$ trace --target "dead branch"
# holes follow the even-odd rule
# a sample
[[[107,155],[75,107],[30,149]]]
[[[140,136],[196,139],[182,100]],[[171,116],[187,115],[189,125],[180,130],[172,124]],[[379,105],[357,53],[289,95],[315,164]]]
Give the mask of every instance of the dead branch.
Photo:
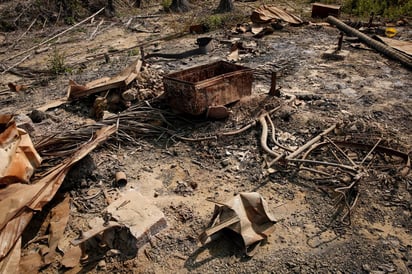
[[[241,133],[256,125],[259,120],[260,120],[260,116],[258,117],[247,125],[240,129],[233,131],[221,133],[217,134],[220,136],[225,136],[236,135]],[[295,95],[284,94],[289,97],[291,98],[287,100],[282,104],[265,113],[264,115],[270,115],[282,108],[282,107],[291,103],[295,101],[296,97]]]
[[[161,17],[161,15],[153,14],[151,15],[145,15],[137,16],[133,16],[133,18],[137,19],[141,19],[154,18]]]
[[[70,31],[81,25],[89,20],[93,18],[104,10],[106,8],[101,8],[101,9],[92,15],[83,20],[76,24],[68,28],[63,31],[44,41],[24,51],[14,55],[10,57],[4,58],[6,59],[0,60],[3,62],[11,60],[24,54],[32,51],[46,44]],[[2,74],[4,73],[3,71]]]
[[[345,156],[345,157],[354,167],[357,166],[347,154],[338,146],[337,146],[335,142],[328,137],[326,136],[323,137],[334,146],[339,152]]]
[[[343,205],[347,210],[343,216],[342,215],[341,221],[342,221],[348,217],[349,217],[349,223],[350,225],[350,220],[351,212],[355,206],[357,202],[359,196],[359,192],[356,192],[356,196],[353,200],[349,202],[348,199],[349,199],[348,195],[350,195],[350,191],[355,189],[355,187],[359,182],[364,175],[364,173],[358,173],[355,177],[350,185],[342,187],[335,188],[334,191],[337,193],[341,194],[341,198],[339,199],[338,203],[343,200],[344,201]],[[338,207],[338,211],[342,211],[339,209]]]
[[[166,41],[171,40],[177,38],[181,38],[191,33],[185,31],[183,32],[177,33],[160,37],[152,39],[148,39],[133,46],[122,49],[115,49],[110,51],[111,54],[117,53],[118,54],[138,48],[141,48],[145,46],[148,46],[159,41],[165,40]],[[84,61],[80,62],[78,62],[75,64],[69,64],[72,66],[81,66],[100,58],[103,58],[107,53],[103,52],[105,53],[101,53],[90,55],[92,56],[87,56]]]
[[[276,158],[267,164],[268,169],[269,168],[277,162],[285,157],[286,155],[287,154],[283,153],[281,154]]]
[[[103,24],[104,20],[103,18],[98,24],[95,29],[90,36],[89,39],[90,40],[94,39],[95,36],[100,26]]]
[[[257,123],[255,119],[254,121],[243,127],[237,130],[236,130],[233,131],[220,133],[217,135],[226,136],[236,135],[244,132],[250,128],[256,125]]]
[[[361,167],[365,161],[376,148],[382,140],[381,137],[376,143],[370,150],[367,154],[362,160],[360,164]]]
[[[271,150],[267,145],[268,127],[266,121],[266,117],[268,114],[266,113],[264,114],[259,116],[259,121],[262,127],[261,137],[260,140],[261,145],[264,151],[268,153],[270,155],[276,157],[276,158],[280,156],[279,154]]]
[[[270,116],[268,115],[266,116],[271,126],[272,130],[272,140],[276,145],[284,150],[288,151],[289,152],[293,152],[293,150],[279,143],[276,138],[275,133],[275,127],[273,122]]]
[[[32,27],[37,20],[38,19],[38,15],[32,22],[23,34],[9,47],[9,49],[14,48],[17,43],[18,42],[23,38]]]
[[[294,158],[290,158],[292,159],[287,159],[288,161],[293,162],[297,162],[313,164],[329,166],[337,167],[342,169],[356,173],[357,173],[357,169],[351,166],[334,163],[321,161],[312,160],[300,159]],[[288,158],[287,156],[286,158]]]
[[[286,157],[287,160],[291,160],[295,158],[304,151],[320,140],[324,135],[326,135],[332,131],[337,127],[337,124],[332,125],[332,126],[325,130],[314,138],[308,142],[304,145],[297,149],[297,150]]]
[[[29,54],[16,63],[12,65],[6,69],[5,68],[1,74],[4,74],[15,67],[22,63],[30,57],[32,56],[32,53]]]
[[[307,171],[320,174],[324,176],[331,176],[331,175],[322,171],[316,169],[310,168],[303,166],[302,166],[298,169]]]

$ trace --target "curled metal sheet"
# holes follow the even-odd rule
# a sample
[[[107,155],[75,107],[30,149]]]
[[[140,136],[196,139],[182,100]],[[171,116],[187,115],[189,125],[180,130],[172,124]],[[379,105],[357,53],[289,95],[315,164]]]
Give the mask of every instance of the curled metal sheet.
[[[0,115],[0,185],[7,185],[15,183],[29,183],[30,178],[33,174],[35,169],[40,166],[42,160],[34,147],[29,135],[24,130],[17,128],[17,127],[12,115]]]
[[[0,262],[6,257],[30,221],[35,211],[41,211],[43,206],[50,202],[61,185],[66,175],[72,166],[84,157],[99,144],[107,139],[112,134],[116,131],[116,125],[104,127],[97,131],[91,140],[79,148],[71,157],[66,159],[61,163],[53,168],[43,177],[34,182],[30,185],[19,183],[11,184],[4,188],[0,189],[0,208],[5,209],[0,212]]]
[[[268,23],[280,20],[295,25],[299,25],[303,24],[303,21],[299,17],[287,12],[287,11],[281,9],[274,6],[271,6],[263,5],[252,12],[251,18],[252,22],[262,24]]]
[[[210,242],[215,234],[225,228],[227,228],[241,235],[245,249],[246,255],[253,256],[256,250],[255,247],[259,245],[261,241],[265,239],[273,232],[276,221],[272,214],[270,213],[266,202],[260,194],[256,192],[251,192],[249,193],[240,193],[232,199],[224,203],[216,205],[211,227],[203,232],[199,238],[202,244]],[[252,246],[252,250],[248,248]]]

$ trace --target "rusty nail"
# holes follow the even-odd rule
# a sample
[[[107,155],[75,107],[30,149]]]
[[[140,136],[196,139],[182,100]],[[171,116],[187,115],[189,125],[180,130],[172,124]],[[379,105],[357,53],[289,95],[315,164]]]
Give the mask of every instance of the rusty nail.
[[[127,182],[126,174],[125,173],[120,171],[115,174],[115,186],[118,187],[122,187],[126,186]]]
[[[79,230],[79,234],[78,239],[83,239],[84,238],[83,231],[81,230]]]

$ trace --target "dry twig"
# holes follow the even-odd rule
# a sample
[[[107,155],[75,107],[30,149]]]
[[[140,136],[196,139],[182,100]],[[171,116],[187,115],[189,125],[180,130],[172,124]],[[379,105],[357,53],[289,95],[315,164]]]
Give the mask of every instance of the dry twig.
[[[44,41],[26,50],[19,53],[6,58],[0,61],[4,62],[8,61],[25,54],[34,50],[44,45],[61,36],[71,30],[74,29],[84,23],[93,18],[104,10],[106,8],[101,8],[100,10],[78,23],[68,28],[63,31]],[[9,70],[6,70],[1,73],[3,74]],[[11,68],[15,66],[17,65],[12,65]],[[21,60],[20,63],[25,60]]]

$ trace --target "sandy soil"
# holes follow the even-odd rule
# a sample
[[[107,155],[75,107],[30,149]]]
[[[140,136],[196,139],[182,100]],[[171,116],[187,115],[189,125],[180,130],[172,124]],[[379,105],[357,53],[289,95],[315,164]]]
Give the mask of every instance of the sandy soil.
[[[143,273],[412,273],[412,227],[411,216],[412,194],[411,175],[401,177],[395,166],[386,171],[370,165],[359,185],[359,200],[351,214],[350,225],[334,217],[334,195],[324,190],[314,174],[302,174],[296,165],[277,165],[269,172],[265,165],[266,155],[260,145],[260,124],[240,134],[197,142],[175,141],[163,138],[140,138],[137,144],[126,146],[104,146],[92,152],[67,178],[63,192],[68,192],[75,201],[86,206],[82,208],[72,204],[70,221],[65,234],[67,241],[77,237],[77,230],[87,228],[88,220],[99,215],[107,205],[102,194],[91,200],[82,200],[104,185],[110,190],[115,170],[123,170],[128,176],[127,189],[136,188],[164,212],[169,227],[154,236],[132,259],[124,255],[108,256],[105,249],[90,252],[90,263],[70,269],[62,269],[58,257],[55,262],[42,268],[39,272]],[[270,86],[270,71],[277,70],[282,95],[289,94],[298,96],[296,102],[272,114],[278,139],[296,149],[335,123],[344,124],[342,132],[330,133],[329,138],[361,141],[373,145],[381,138],[382,144],[410,154],[412,139],[412,82],[411,71],[371,50],[354,49],[347,41],[342,46],[351,53],[342,61],[323,60],[320,55],[335,46],[340,32],[331,26],[308,25],[297,27],[287,26],[261,39],[252,38],[252,34],[234,34],[228,29],[200,35],[190,35],[145,46],[145,51],[181,52],[195,47],[196,38],[206,36],[214,37],[215,48],[211,53],[178,60],[157,58],[147,59],[147,65],[153,73],[157,88],[153,93],[162,94],[161,76],[167,73],[228,58],[230,45],[224,42],[237,37],[252,50],[241,54],[237,63],[254,69],[255,78],[251,96],[243,99],[230,107],[231,115],[227,120],[219,121],[198,120],[194,126],[182,126],[181,133],[189,137],[199,137],[240,127],[253,120],[262,109],[271,109],[286,99],[267,96]],[[160,14],[157,18],[139,19],[128,14],[114,18],[98,18],[63,36],[45,52],[32,55],[10,72],[0,75],[0,113],[26,113],[48,102],[66,96],[69,78],[82,83],[104,76],[112,76],[138,57],[132,48],[140,43],[171,33],[176,26],[177,15]],[[209,222],[215,205],[206,199],[224,202],[240,192],[257,191],[265,198],[277,220],[274,231],[252,259],[245,256],[230,234],[201,248],[197,238]],[[31,135],[35,142],[51,134],[92,123],[88,101],[64,105],[48,111],[48,118],[37,124]],[[15,47],[9,48],[25,30],[0,34],[3,51],[0,60],[24,50],[65,27],[34,30],[22,37]],[[66,54],[65,62],[71,69],[62,75],[52,75],[46,71],[55,49]],[[22,94],[8,92],[8,82],[31,85],[30,89]],[[23,255],[40,251],[47,244],[39,242],[23,246]],[[26,234],[43,235],[48,232],[32,228],[48,210],[36,217]],[[412,39],[412,27],[405,26],[398,29],[402,39]],[[137,25],[149,33],[135,32],[125,26],[131,17],[130,26]],[[155,13],[158,5],[135,13]],[[238,2],[237,8],[248,9],[246,5]],[[307,11],[311,7],[307,4],[300,11]],[[105,63],[104,52],[111,58]],[[15,64],[9,60],[6,67]]]

